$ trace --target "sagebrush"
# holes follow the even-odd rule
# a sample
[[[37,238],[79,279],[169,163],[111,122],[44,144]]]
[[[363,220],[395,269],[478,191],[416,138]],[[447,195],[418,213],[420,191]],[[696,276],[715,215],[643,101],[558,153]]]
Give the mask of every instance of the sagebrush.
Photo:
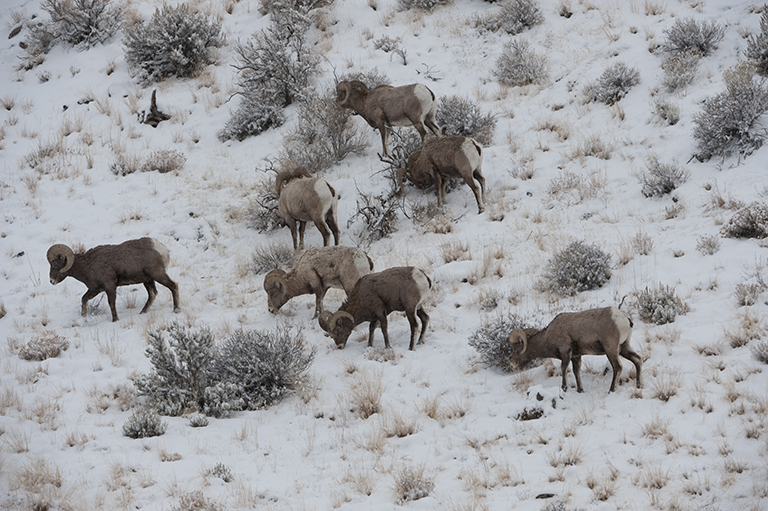
[[[731,238],[753,238],[762,239],[768,237],[768,204],[759,201],[755,201],[736,211],[726,224],[724,224],[721,230],[723,236]]]
[[[661,285],[655,288],[647,288],[636,293],[637,307],[640,318],[647,323],[652,323],[660,325],[674,322],[677,316],[686,314],[688,308],[677,295],[674,288],[666,285]]]
[[[596,246],[588,244],[583,241],[574,241],[564,249],[560,251],[547,263],[541,279],[537,286],[538,290],[553,292],[561,296],[572,296],[580,292],[598,288],[607,282],[612,275],[610,264],[611,256]]]
[[[677,19],[672,26],[664,31],[666,39],[661,48],[665,52],[675,54],[687,52],[695,52],[704,57],[711,55],[718,48],[724,37],[724,28],[716,22],[708,20],[697,20],[691,17],[683,19]]]
[[[495,114],[483,112],[478,103],[466,98],[453,95],[451,96],[444,96],[440,98],[436,112],[436,122],[441,128],[444,135],[458,135],[472,138],[485,147],[492,144],[497,120]]]
[[[641,191],[645,197],[660,197],[673,191],[688,180],[690,176],[690,172],[682,168],[676,163],[662,163],[657,156],[653,155],[646,160],[646,170],[641,174],[640,179],[643,186]]]
[[[498,315],[485,326],[473,332],[469,339],[468,344],[478,352],[481,360],[487,366],[494,367],[506,372],[512,371],[511,359],[514,350],[509,341],[509,335],[512,330],[519,328],[523,329],[531,326],[516,314]]]
[[[143,407],[134,411],[122,427],[123,436],[124,435],[134,439],[151,437],[163,435],[167,429],[167,423],[161,419],[157,411],[148,407]]]
[[[764,77],[768,76],[768,11],[764,11],[761,16],[760,23],[761,30],[759,34],[751,34],[747,41],[747,48],[744,55],[753,62],[756,67],[757,73]]]
[[[522,86],[543,82],[548,75],[548,65],[545,57],[538,54],[532,50],[529,43],[522,40],[516,39],[505,44],[501,55],[496,62],[496,67],[493,72],[501,84],[509,86]]]
[[[618,62],[605,69],[601,76],[596,83],[588,85],[585,91],[589,101],[604,103],[608,105],[612,105],[626,96],[630,89],[640,82],[640,71],[636,68],[631,68],[622,62]]]
[[[475,26],[481,30],[492,31],[492,32],[501,31],[505,32],[511,35],[516,35],[521,33],[544,21],[544,15],[539,6],[539,3],[535,0],[509,0],[497,11],[475,19]]]

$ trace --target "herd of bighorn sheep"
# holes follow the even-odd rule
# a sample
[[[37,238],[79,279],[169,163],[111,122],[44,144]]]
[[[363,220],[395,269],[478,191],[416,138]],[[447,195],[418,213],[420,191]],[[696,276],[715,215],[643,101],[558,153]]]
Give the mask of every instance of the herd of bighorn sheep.
[[[339,196],[334,188],[322,178],[314,177],[306,167],[297,167],[278,174],[275,180],[278,211],[291,231],[294,251],[303,251],[306,222],[312,221],[321,233],[324,247],[305,250],[291,270],[274,269],[263,280],[270,312],[275,314],[292,298],[305,294],[315,294],[314,317],[340,350],[344,348],[353,329],[361,323],[369,322],[368,346],[372,346],[376,326],[380,327],[386,348],[391,348],[386,319],[394,311],[404,312],[410,324],[410,350],[423,343],[429,321],[424,305],[431,295],[433,282],[423,270],[411,266],[390,268],[374,273],[374,263],[362,249],[340,246],[337,213]],[[351,109],[380,133],[384,155],[388,156],[388,128],[394,126],[413,126],[421,135],[422,147],[410,156],[405,167],[398,170],[396,175],[401,191],[405,178],[418,187],[435,186],[439,206],[445,202],[446,185],[449,178],[462,178],[475,196],[479,213],[484,212],[485,180],[482,174],[483,149],[478,142],[468,137],[443,134],[435,119],[436,95],[422,83],[396,87],[381,85],[370,89],[360,81],[341,81],[337,87],[336,106]],[[516,329],[509,333],[510,364],[521,369],[538,358],[556,358],[561,360],[562,389],[567,390],[567,368],[572,365],[578,392],[583,392],[580,369],[582,355],[606,355],[613,369],[613,376],[609,392],[615,391],[622,370],[620,356],[632,362],[636,370],[636,387],[641,388],[642,358],[629,346],[633,324],[630,316],[614,307],[558,314],[545,329]],[[171,290],[174,313],[180,310],[178,286],[166,273],[170,258],[169,250],[154,238],[145,237],[114,245],[101,245],[79,254],[63,244],[52,245],[47,253],[51,284],[57,284],[70,276],[88,286],[81,300],[81,314],[87,315],[87,302],[102,292],[106,292],[113,321],[118,321],[115,290],[120,286],[144,284],[149,298],[140,313],[146,313],[158,293],[155,281]],[[347,298],[335,313],[324,311],[323,300],[329,288],[343,289]],[[434,136],[427,139],[427,127]],[[335,246],[329,246],[332,234]]]

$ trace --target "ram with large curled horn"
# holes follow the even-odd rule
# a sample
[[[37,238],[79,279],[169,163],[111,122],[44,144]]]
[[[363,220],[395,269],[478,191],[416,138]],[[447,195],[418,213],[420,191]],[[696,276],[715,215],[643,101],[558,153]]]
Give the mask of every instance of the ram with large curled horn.
[[[438,137],[442,134],[440,127],[436,123],[435,117],[437,106],[435,95],[429,88],[422,84],[413,84],[395,87],[388,85],[380,85],[370,89],[362,81],[341,81],[337,86],[337,95],[336,104],[341,107],[349,108],[359,115],[372,127],[378,130],[381,136],[384,156],[390,156],[387,148],[388,134],[388,126],[413,126],[420,134],[422,141],[427,137],[425,126]]]
[[[146,313],[158,293],[155,282],[159,282],[171,291],[173,300],[174,312],[179,311],[178,285],[168,276],[166,269],[170,261],[170,252],[161,242],[149,237],[126,241],[118,245],[103,245],[95,247],[83,253],[76,253],[67,245],[57,244],[50,247],[47,252],[47,259],[50,265],[50,282],[55,285],[70,277],[84,283],[88,288],[81,301],[81,314],[87,315],[87,302],[102,292],[106,292],[113,322],[118,320],[116,305],[116,287],[143,283],[148,293],[148,299],[140,313]]]
[[[371,273],[360,278],[345,301],[336,313],[325,311],[318,318],[320,326],[331,336],[339,350],[344,348],[353,329],[362,322],[370,322],[368,345],[372,347],[375,328],[380,325],[386,348],[390,348],[387,324],[387,315],[394,311],[404,311],[410,324],[410,350],[414,349],[418,337],[418,343],[423,344],[429,317],[424,308],[424,303],[431,294],[432,282],[422,270],[414,267],[395,267],[376,273]],[[422,321],[419,333],[417,317]]]

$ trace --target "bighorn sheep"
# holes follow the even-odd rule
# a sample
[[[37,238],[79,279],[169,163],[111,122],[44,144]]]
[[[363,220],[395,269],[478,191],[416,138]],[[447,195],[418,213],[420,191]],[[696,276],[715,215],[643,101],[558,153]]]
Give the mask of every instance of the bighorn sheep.
[[[606,355],[613,369],[613,377],[609,392],[614,391],[622,370],[619,355],[634,363],[636,370],[636,388],[642,388],[641,366],[642,361],[639,355],[631,348],[630,344],[633,322],[627,315],[614,306],[584,311],[558,314],[545,329],[539,331],[528,329],[515,329],[509,335],[509,342],[516,349],[519,344],[522,348],[511,356],[512,362],[519,367],[523,367],[534,359],[545,358],[557,358],[561,360],[562,382],[562,389],[567,391],[567,382],[566,378],[568,365],[572,361],[578,392],[583,392],[580,372],[582,355]]]
[[[337,217],[338,196],[333,187],[321,178],[312,178],[308,171],[305,167],[299,167],[291,171],[281,172],[276,178],[276,191],[278,198],[278,211],[291,231],[294,250],[304,249],[304,234],[307,222],[311,220],[319,230],[323,238],[323,245],[328,246],[330,242],[330,237],[333,233],[335,246],[339,244],[339,231]],[[297,243],[297,222],[298,226],[299,241]]]
[[[384,156],[390,156],[387,148],[388,132],[388,126],[414,126],[419,133],[423,142],[427,134],[425,125],[437,136],[441,136],[441,130],[435,120],[436,106],[435,95],[429,88],[422,84],[413,84],[396,87],[388,85],[382,85],[369,89],[363,82],[355,81],[343,81],[338,84],[336,104],[341,107],[349,108],[359,115],[372,127],[380,131]]]
[[[277,313],[279,309],[293,297],[313,293],[316,297],[315,319],[323,310],[323,298],[330,287],[343,289],[348,295],[360,278],[373,270],[373,263],[364,251],[355,247],[331,246],[332,247],[311,248],[304,252],[292,270],[286,272],[280,269],[274,269],[265,276],[263,285],[268,297],[268,308],[271,313]]]
[[[319,315],[319,325],[330,334],[339,349],[343,349],[353,329],[358,325],[366,321],[370,322],[368,346],[372,346],[375,328],[380,324],[386,348],[390,348],[387,326],[387,316],[392,311],[404,311],[410,324],[411,337],[409,349],[413,350],[416,342],[417,326],[416,315],[421,321],[421,328],[418,343],[423,344],[429,317],[422,306],[431,293],[432,283],[428,276],[420,269],[413,267],[396,267],[361,277],[350,293],[347,299],[335,314],[325,311]]]
[[[113,322],[118,320],[115,303],[117,286],[143,284],[148,292],[148,299],[140,313],[146,313],[157,295],[156,281],[168,288],[172,292],[174,312],[179,312],[178,285],[165,273],[171,257],[168,249],[155,239],[148,237],[127,241],[118,245],[103,245],[95,247],[82,254],[75,254],[71,248],[62,244],[57,244],[50,247],[47,253],[47,258],[50,265],[50,282],[55,285],[70,276],[86,285],[89,289],[82,297],[81,314],[86,315],[88,301],[103,291],[106,292]]]
[[[416,151],[409,157],[406,168],[402,168],[397,171],[397,178],[402,190],[404,176],[415,185],[423,187],[435,184],[439,206],[445,202],[446,187],[449,177],[461,177],[474,193],[480,214],[484,211],[485,179],[481,172],[482,160],[482,147],[472,138],[454,135],[426,140],[420,150]],[[476,179],[480,186],[475,183]]]

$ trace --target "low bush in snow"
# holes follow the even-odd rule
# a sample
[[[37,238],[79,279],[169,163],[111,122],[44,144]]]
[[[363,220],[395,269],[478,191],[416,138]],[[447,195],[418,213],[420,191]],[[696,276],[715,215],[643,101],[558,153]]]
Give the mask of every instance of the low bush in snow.
[[[151,408],[143,407],[134,411],[130,417],[121,428],[124,435],[134,439],[151,437],[163,435],[167,429],[167,423],[162,421],[157,411]]]
[[[717,236],[713,235],[703,235],[698,238],[696,249],[704,255],[714,255],[720,248],[721,244],[720,240]]]
[[[69,346],[69,342],[57,334],[49,331],[40,336],[33,339],[19,349],[19,357],[25,360],[34,361],[41,361],[50,358],[54,358],[59,356],[61,352],[67,350]]]
[[[171,508],[171,511],[225,511],[225,507],[207,498],[200,489],[181,495],[179,501],[179,505]]]
[[[497,121],[495,115],[481,111],[479,104],[471,100],[457,96],[445,96],[440,98],[436,113],[436,121],[443,131],[443,135],[458,135],[472,138],[484,146],[491,145]]]
[[[758,35],[752,34],[747,41],[747,48],[744,55],[756,66],[757,73],[764,77],[768,76],[768,11],[763,11],[760,22],[761,31]]]
[[[497,31],[503,31],[511,35],[516,35],[521,33],[544,21],[544,16],[536,0],[508,0],[498,11],[475,19],[475,26],[481,30],[496,32]]]
[[[546,58],[534,52],[526,41],[516,39],[504,45],[501,56],[497,60],[494,74],[503,85],[512,86],[522,86],[542,82],[548,74],[548,67]]]
[[[425,470],[423,466],[418,467],[406,467],[394,474],[395,482],[395,487],[396,503],[400,505],[427,497],[434,489],[435,485],[432,479],[423,474]]]
[[[605,69],[603,73],[596,83],[587,86],[585,92],[589,100],[593,102],[599,102],[611,105],[622,99],[629,91],[629,90],[640,82],[640,73],[638,69],[629,67],[622,62],[618,62]]]
[[[247,226],[261,232],[269,232],[287,226],[278,209],[278,202],[279,198],[275,190],[275,183],[273,179],[264,178],[257,186],[251,195],[250,199],[251,203],[247,209],[246,220]]]
[[[761,362],[768,364],[768,340],[764,339],[755,342],[750,348],[754,358]]]
[[[401,10],[419,9],[425,11],[431,11],[437,6],[442,5],[446,5],[450,0],[398,0],[398,5]]]
[[[711,55],[718,48],[724,37],[724,27],[713,21],[698,21],[694,18],[676,19],[672,27],[664,31],[666,39],[661,48],[665,52],[675,54],[687,52],[695,52],[704,57]]]
[[[763,83],[753,80],[747,69],[738,68],[726,74],[726,90],[705,100],[701,111],[693,117],[694,128],[693,135],[697,142],[697,152],[695,156],[701,161],[706,161],[714,157],[727,158],[735,153],[740,158],[746,157],[763,145],[767,133],[760,119],[768,110],[768,90]]]
[[[682,315],[687,312],[687,308],[680,298],[675,293],[674,288],[662,285],[654,289],[646,288],[636,294],[637,305],[640,318],[647,323],[653,323],[659,325],[674,322],[677,315]]]
[[[166,4],[161,9],[157,9],[150,20],[146,23],[141,21],[126,27],[123,42],[125,49],[125,59],[132,75],[145,85],[171,77],[187,78],[193,76],[203,66],[213,62],[211,48],[222,46],[224,42],[221,32],[221,21],[210,20],[207,16],[193,11],[186,3],[173,7]]]
[[[536,285],[539,290],[552,292],[562,296],[572,296],[580,292],[599,288],[611,278],[610,258],[612,257],[593,245],[589,245],[582,241],[575,241],[559,252],[547,263],[541,281]]]
[[[643,186],[641,191],[645,197],[659,197],[672,192],[686,181],[690,177],[690,173],[675,163],[667,164],[660,162],[656,156],[651,156],[646,163],[646,171],[641,174],[640,179]]]
[[[403,199],[397,190],[393,189],[388,192],[384,192],[377,194],[369,194],[359,191],[356,203],[356,212],[348,219],[347,227],[357,220],[363,222],[363,228],[359,235],[361,241],[369,246],[374,242],[387,237],[398,230],[397,212],[403,209]]]
[[[696,75],[701,56],[698,52],[688,51],[684,51],[669,55],[662,63],[661,67],[664,73],[662,83],[668,92],[673,92],[692,83]]]
[[[478,352],[482,362],[488,366],[497,368],[507,372],[513,370],[510,360],[513,353],[513,349],[509,342],[509,333],[516,328],[526,328],[531,327],[514,313],[506,316],[500,315],[472,334],[469,339],[468,344]]]
[[[140,168],[141,172],[157,171],[161,173],[165,173],[182,169],[186,163],[186,158],[183,153],[176,150],[158,150],[150,154]]]
[[[768,204],[756,201],[747,205],[736,211],[728,222],[721,229],[723,236],[733,238],[753,238],[762,239],[768,237]]]

